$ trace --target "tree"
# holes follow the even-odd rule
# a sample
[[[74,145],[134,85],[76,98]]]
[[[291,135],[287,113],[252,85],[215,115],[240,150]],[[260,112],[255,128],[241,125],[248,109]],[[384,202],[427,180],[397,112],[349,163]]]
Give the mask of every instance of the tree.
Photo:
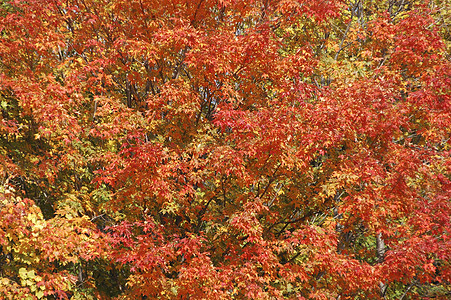
[[[0,296],[7,298],[137,299],[142,298],[181,299],[364,299],[371,298],[400,299],[449,296],[451,279],[450,234],[450,157],[451,91],[450,69],[449,1],[323,1],[289,0],[240,1],[66,0],[3,1],[0,11],[0,53],[1,149]]]

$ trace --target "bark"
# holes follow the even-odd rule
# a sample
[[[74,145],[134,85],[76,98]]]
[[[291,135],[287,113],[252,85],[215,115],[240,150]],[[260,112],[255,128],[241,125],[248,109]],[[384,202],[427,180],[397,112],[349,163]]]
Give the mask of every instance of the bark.
[[[376,248],[378,263],[382,263],[384,261],[385,249],[385,244],[383,238],[382,240],[382,235],[380,232],[376,237]],[[381,297],[385,299],[386,289],[387,291],[387,285],[382,282],[379,283],[380,293]]]

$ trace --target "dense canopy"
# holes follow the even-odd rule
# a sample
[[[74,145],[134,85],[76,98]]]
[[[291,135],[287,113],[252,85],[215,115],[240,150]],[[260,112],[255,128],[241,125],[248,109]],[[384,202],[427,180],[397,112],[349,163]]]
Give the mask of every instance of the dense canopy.
[[[451,292],[451,62],[450,0],[102,0],[1,0],[0,13],[0,299],[389,299],[448,298]]]

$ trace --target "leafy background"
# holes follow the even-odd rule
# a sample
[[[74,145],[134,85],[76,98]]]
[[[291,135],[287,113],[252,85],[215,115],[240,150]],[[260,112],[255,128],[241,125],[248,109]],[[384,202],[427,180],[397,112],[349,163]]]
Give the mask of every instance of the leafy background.
[[[297,0],[232,1],[74,0],[3,0],[0,6],[0,296],[7,299],[304,299],[408,299],[449,297],[451,285],[450,185],[450,2],[446,1]]]

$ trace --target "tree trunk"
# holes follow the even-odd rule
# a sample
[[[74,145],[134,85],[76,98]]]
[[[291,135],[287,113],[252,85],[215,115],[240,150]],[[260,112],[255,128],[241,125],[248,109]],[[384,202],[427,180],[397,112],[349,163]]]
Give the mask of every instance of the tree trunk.
[[[376,248],[378,263],[382,263],[384,260],[385,248],[385,244],[383,238],[382,240],[382,235],[380,232],[376,237]],[[380,282],[379,285],[380,289],[380,293],[381,297],[385,299],[385,295],[387,287],[387,285],[382,282]]]

